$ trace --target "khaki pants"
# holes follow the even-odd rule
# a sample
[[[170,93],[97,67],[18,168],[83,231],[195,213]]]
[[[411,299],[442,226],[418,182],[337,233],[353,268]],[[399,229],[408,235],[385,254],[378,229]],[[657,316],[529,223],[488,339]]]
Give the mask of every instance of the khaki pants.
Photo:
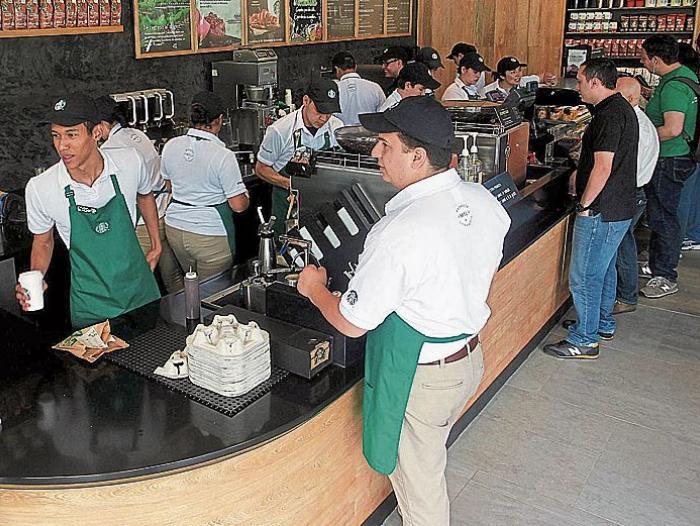
[[[447,459],[446,443],[450,430],[460,415],[467,401],[476,392],[484,372],[483,354],[480,343],[471,354],[462,360],[448,364],[418,366],[404,419],[399,447],[397,467],[389,477],[397,498],[404,526],[448,526],[450,513],[445,474]]]
[[[186,272],[191,268],[196,269],[200,281],[231,268],[233,262],[227,236],[208,236],[185,231],[166,225],[165,229],[167,238],[181,268]]]
[[[183,275],[180,269],[174,254],[170,247],[166,237],[164,218],[159,218],[159,229],[162,251],[157,268],[167,292],[170,293],[177,292],[183,288]],[[150,238],[145,224],[136,227],[136,235],[140,246],[145,256],[151,247]]]

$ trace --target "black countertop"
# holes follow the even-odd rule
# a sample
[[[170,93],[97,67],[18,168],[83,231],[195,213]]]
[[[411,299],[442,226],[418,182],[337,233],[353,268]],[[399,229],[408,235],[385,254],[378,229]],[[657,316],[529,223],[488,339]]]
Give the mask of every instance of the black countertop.
[[[230,418],[118,366],[104,361],[88,364],[49,347],[67,335],[66,329],[49,329],[27,316],[18,317],[0,309],[0,324],[3,358],[0,377],[0,485],[51,485],[102,482],[171,471],[245,451],[280,435],[310,419],[362,379],[362,365],[346,369],[330,365],[311,382],[289,375],[266,395],[235,416]],[[566,178],[563,174],[540,190],[509,209],[513,224],[507,237],[502,266],[506,265],[571,211],[565,198]],[[127,339],[150,329],[156,318],[181,325],[185,320],[181,295],[173,295],[112,321],[114,333]],[[231,282],[227,276],[219,276],[202,285],[202,297],[227,287]]]

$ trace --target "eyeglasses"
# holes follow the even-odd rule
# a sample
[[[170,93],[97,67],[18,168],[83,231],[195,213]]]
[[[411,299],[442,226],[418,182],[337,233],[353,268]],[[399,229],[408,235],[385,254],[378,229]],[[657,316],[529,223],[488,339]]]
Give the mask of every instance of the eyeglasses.
[[[388,66],[393,63],[398,61],[400,59],[395,58],[384,61],[383,62],[383,66]]]

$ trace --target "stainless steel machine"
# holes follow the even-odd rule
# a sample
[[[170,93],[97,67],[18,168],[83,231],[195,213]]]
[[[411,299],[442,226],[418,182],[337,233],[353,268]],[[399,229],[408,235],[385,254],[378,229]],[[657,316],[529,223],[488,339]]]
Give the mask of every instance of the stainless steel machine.
[[[228,107],[232,131],[238,134],[233,141],[257,150],[268,126],[277,119],[278,108],[275,99],[275,93],[277,86],[277,54],[271,49],[241,49],[233,52],[233,60],[212,62],[212,77],[213,91],[222,98]]]
[[[159,88],[129,92],[109,94],[112,99],[121,106],[130,126],[141,129],[152,139],[158,151],[166,141],[179,133],[173,121],[173,117],[175,113],[174,96],[171,91]]]

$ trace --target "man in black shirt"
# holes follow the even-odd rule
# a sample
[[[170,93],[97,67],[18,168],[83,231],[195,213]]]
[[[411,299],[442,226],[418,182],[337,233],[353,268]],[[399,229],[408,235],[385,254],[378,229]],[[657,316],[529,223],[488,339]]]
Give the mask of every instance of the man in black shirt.
[[[593,105],[593,119],[583,137],[582,150],[576,177],[577,204],[573,240],[570,274],[569,278],[577,319],[564,322],[569,331],[566,339],[544,347],[545,352],[558,358],[587,359],[598,358],[598,343],[600,339],[612,339],[615,329],[615,321],[612,316],[616,292],[617,275],[615,266],[618,247],[629,226],[636,209],[636,170],[639,127],[634,109],[621,94],[615,92],[617,73],[614,63],[607,59],[592,59],[582,65],[577,76],[578,87],[583,101]]]

